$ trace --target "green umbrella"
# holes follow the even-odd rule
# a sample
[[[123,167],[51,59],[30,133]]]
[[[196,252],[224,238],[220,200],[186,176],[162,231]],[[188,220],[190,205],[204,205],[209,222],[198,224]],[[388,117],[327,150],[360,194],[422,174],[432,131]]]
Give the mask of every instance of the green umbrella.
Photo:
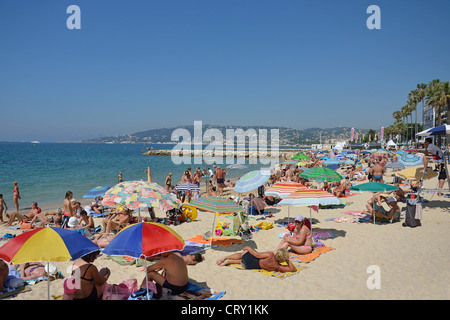
[[[341,181],[343,178],[340,174],[333,170],[325,167],[312,167],[305,171],[299,175],[302,179],[303,178],[313,181],[324,182],[337,181]]]
[[[298,154],[294,156],[290,159],[312,159],[308,156],[303,154]]]
[[[377,182],[369,182],[350,187],[351,192],[352,191],[367,191],[375,193],[378,192],[384,192],[398,190],[398,187],[395,187],[395,186]],[[373,222],[375,225],[375,214],[373,210]]]
[[[398,190],[398,187],[395,187],[395,186],[377,182],[369,182],[367,183],[361,184],[350,187],[351,192],[352,191],[361,191],[380,192],[384,192]]]
[[[204,197],[200,197],[199,199],[191,201],[189,205],[197,208],[201,210],[213,212],[215,213],[214,216],[212,228],[211,235],[210,247],[212,248],[212,242],[214,233],[215,221],[216,215],[226,213],[233,213],[242,211],[242,207],[238,204],[233,201],[223,197],[213,197],[208,196]]]

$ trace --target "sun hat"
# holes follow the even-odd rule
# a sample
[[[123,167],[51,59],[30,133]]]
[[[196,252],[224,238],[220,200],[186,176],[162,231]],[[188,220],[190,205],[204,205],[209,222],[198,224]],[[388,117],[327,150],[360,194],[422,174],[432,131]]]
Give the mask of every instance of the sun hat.
[[[298,215],[296,216],[294,221],[298,221],[301,222],[305,219],[304,218],[302,215]]]
[[[72,217],[69,219],[68,226],[71,227],[75,227],[78,223],[78,219],[76,217]]]

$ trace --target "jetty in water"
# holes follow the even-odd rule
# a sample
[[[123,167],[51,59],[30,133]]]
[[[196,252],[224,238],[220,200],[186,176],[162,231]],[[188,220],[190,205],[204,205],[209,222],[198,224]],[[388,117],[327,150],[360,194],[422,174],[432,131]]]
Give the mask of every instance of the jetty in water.
[[[142,153],[143,155],[154,156],[173,156],[180,157],[184,156],[191,157],[232,157],[249,159],[250,158],[254,159],[259,158],[271,158],[278,157],[282,159],[286,158],[289,159],[293,156],[299,153],[305,153],[310,150],[317,151],[318,149],[303,148],[281,149],[270,150],[272,148],[267,148],[266,150],[262,151],[255,149],[249,149],[243,150],[235,149],[230,151],[225,148],[222,150],[212,149],[204,150],[182,149],[174,149],[170,150],[166,149],[158,150],[148,150]]]

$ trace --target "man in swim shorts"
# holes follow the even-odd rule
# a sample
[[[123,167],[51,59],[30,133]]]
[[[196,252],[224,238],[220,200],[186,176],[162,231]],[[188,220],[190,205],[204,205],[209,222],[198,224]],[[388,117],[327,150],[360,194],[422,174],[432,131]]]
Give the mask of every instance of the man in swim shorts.
[[[157,292],[154,296],[158,300],[161,296],[163,287],[171,290],[171,294],[177,295],[186,291],[189,284],[189,280],[187,266],[185,260],[179,255],[173,252],[161,253],[162,259],[147,268],[148,280],[156,282]],[[145,277],[140,287],[146,288],[146,280]],[[163,275],[157,272],[163,269]]]

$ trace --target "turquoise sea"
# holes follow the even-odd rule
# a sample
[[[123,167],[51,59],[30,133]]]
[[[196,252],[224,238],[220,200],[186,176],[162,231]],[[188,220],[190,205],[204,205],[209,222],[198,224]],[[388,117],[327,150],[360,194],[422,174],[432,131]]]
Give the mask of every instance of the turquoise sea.
[[[179,182],[183,173],[188,166],[204,169],[206,165],[190,164],[184,164],[176,165],[171,161],[171,157],[163,156],[147,156],[141,154],[147,146],[156,150],[161,149],[172,149],[175,145],[151,144],[146,145],[138,144],[107,144],[75,143],[43,143],[35,144],[27,142],[21,143],[0,142],[0,192],[7,204],[9,213],[14,210],[13,199],[13,180],[18,182],[21,198],[19,202],[21,210],[31,207],[31,202],[36,201],[39,205],[48,204],[62,204],[66,191],[71,190],[74,194],[74,198],[81,198],[88,191],[97,186],[114,186],[117,182],[117,175],[122,171],[124,180],[147,180],[146,168],[150,167],[153,182],[163,185],[168,172],[173,172],[173,183]],[[228,170],[229,174],[226,179],[236,180],[242,175],[252,170],[258,169],[262,166],[257,164],[251,165],[247,163],[248,169],[238,170]]]

